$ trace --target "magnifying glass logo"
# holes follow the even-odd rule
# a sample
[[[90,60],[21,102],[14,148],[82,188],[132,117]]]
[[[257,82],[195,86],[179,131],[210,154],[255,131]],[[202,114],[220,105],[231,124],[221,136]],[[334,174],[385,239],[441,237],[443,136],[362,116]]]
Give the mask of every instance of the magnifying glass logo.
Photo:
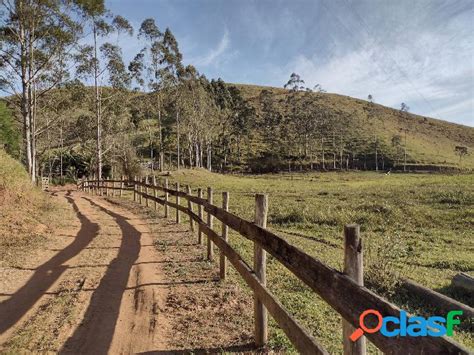
[[[378,311],[371,309],[365,311],[360,315],[359,320],[359,328],[358,328],[351,334],[350,339],[354,342],[358,340],[364,333],[368,333],[371,334],[376,332],[379,331],[382,326],[383,322],[383,318],[381,314]],[[378,323],[376,327],[374,328],[367,328],[364,323],[364,321],[365,317],[370,314],[371,314],[375,315],[378,319]]]

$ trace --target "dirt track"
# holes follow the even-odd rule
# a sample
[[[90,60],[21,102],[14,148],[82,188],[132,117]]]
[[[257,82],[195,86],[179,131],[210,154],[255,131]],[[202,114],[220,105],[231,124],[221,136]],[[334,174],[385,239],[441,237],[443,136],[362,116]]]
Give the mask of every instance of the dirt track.
[[[76,213],[77,220],[71,223],[71,229],[57,236],[42,252],[32,255],[23,268],[3,268],[0,286],[0,349],[11,351],[19,350],[101,354],[106,353],[168,352],[196,350],[211,351],[218,349],[246,349],[251,339],[250,323],[251,315],[251,301],[234,285],[216,282],[217,266],[202,260],[202,249],[184,225],[178,225],[160,218],[146,218],[142,210],[132,213],[130,207],[137,207],[129,203],[129,209],[101,198],[74,191],[56,191],[56,198],[66,200]],[[235,322],[232,317],[242,318]]]

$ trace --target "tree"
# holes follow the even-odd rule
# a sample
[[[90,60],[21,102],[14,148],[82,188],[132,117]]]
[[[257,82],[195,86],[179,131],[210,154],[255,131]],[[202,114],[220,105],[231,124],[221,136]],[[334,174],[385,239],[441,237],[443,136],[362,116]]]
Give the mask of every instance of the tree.
[[[318,93],[324,93],[326,92],[325,88],[324,90],[320,84],[316,84],[313,88],[313,92],[314,91]]]
[[[114,31],[119,33],[124,32],[130,35],[133,35],[133,29],[126,19],[120,16],[116,16],[111,23],[107,22],[106,14],[104,8],[100,6],[88,8],[88,12],[84,14],[85,27],[89,29],[93,36],[93,45],[81,45],[79,53],[74,56],[78,64],[76,69],[76,73],[79,77],[92,79],[94,84],[94,107],[96,130],[96,178],[101,180],[102,176],[103,158],[102,123],[104,107],[116,93],[112,92],[109,97],[104,97],[102,86],[107,83],[113,88],[118,90],[125,89],[130,83],[130,77],[123,62],[121,54],[121,49],[116,45],[109,42],[105,42],[99,45],[99,39],[108,36]]]
[[[19,132],[15,126],[11,113],[6,106],[4,102],[0,102],[0,149],[2,148],[6,150],[10,155],[16,156],[19,154],[20,144],[20,137]]]
[[[459,156],[459,164],[461,165],[462,158],[467,155],[468,155],[468,148],[464,146],[455,146],[454,150],[455,154]]]
[[[8,102],[17,107],[21,118],[23,131],[25,162],[32,181],[36,180],[37,165],[36,160],[36,103],[38,98],[44,95],[63,81],[67,70],[65,64],[74,44],[77,42],[81,29],[75,19],[78,13],[85,9],[82,1],[73,1],[51,0],[47,1],[33,0],[6,0],[1,2],[2,10],[0,14],[2,25],[0,29],[0,89],[9,95]],[[95,1],[95,6],[103,6],[103,1]]]
[[[290,76],[290,78],[286,84],[284,86],[285,89],[289,88],[292,91],[301,91],[305,90],[305,88],[303,84],[305,83],[304,80],[301,79],[300,75],[296,74],[297,73],[292,73]]]
[[[132,74],[132,77],[146,90],[150,90],[156,95],[151,95],[143,98],[152,100],[150,104],[149,109],[153,111],[153,102],[156,98],[157,104],[157,114],[159,138],[159,160],[160,170],[163,171],[164,167],[164,162],[163,125],[162,119],[164,94],[169,93],[178,83],[178,73],[182,67],[181,62],[182,58],[177,41],[169,28],[166,29],[164,33],[161,32],[153,19],[150,18],[143,21],[138,34],[138,39],[145,39],[145,45],[129,65],[129,70]],[[176,119],[177,127],[179,126],[179,114],[177,113]]]
[[[405,117],[406,118],[407,118],[409,110],[410,110],[410,108],[407,104],[406,105],[403,101],[400,106],[400,111],[401,115]]]
[[[399,162],[400,156],[403,152],[402,141],[402,137],[399,135],[394,135],[391,140],[392,146],[395,150],[396,159],[397,161],[397,165]]]

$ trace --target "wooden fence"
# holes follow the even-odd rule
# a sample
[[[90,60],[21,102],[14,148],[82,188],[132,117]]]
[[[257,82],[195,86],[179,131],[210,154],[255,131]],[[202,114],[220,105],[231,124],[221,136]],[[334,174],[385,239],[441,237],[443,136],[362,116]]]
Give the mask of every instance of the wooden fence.
[[[124,191],[132,191],[134,201],[150,206],[163,205],[165,217],[169,217],[169,207],[174,208],[176,223],[180,222],[182,212],[189,216],[191,230],[197,230],[198,242],[202,243],[202,235],[207,236],[207,258],[213,261],[215,244],[220,252],[220,278],[226,278],[227,261],[231,263],[254,293],[255,344],[263,347],[267,341],[267,311],[272,316],[298,351],[303,354],[327,354],[326,350],[292,316],[266,286],[266,253],[269,253],[323,299],[342,316],[344,354],[366,354],[365,336],[377,347],[385,353],[428,354],[469,354],[468,350],[448,337],[386,337],[379,332],[367,333],[354,343],[349,339],[349,335],[359,327],[359,317],[366,310],[377,310],[384,316],[399,316],[400,309],[363,286],[362,242],[357,224],[344,227],[345,247],[344,272],[340,272],[328,266],[266,229],[268,205],[267,195],[256,194],[255,221],[251,222],[237,216],[229,211],[229,192],[223,192],[223,206],[219,207],[213,204],[213,190],[209,186],[206,199],[202,197],[202,190],[198,188],[196,197],[188,185],[183,192],[178,182],[173,189],[169,187],[168,179],[158,185],[155,176],[152,181],[147,177],[143,179],[125,180],[87,180],[79,182],[78,188],[89,193],[111,196],[122,196]],[[227,241],[228,227],[254,242],[254,264],[252,269]],[[364,324],[369,330],[376,328],[379,322],[377,317],[365,317]],[[221,233],[216,232],[213,227],[214,217],[222,223]],[[181,204],[181,198],[187,201],[186,207]],[[208,219],[203,220],[205,211]],[[164,195],[158,196],[159,191]]]

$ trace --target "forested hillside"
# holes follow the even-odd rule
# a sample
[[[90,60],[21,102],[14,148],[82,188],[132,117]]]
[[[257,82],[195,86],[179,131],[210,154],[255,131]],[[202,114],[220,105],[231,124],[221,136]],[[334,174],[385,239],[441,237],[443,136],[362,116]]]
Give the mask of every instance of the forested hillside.
[[[236,85],[242,94],[258,111],[259,116],[263,118],[264,129],[269,127],[265,124],[265,117],[269,116],[267,107],[273,107],[276,114],[283,122],[287,116],[287,124],[295,124],[294,135],[292,141],[295,147],[300,142],[299,159],[313,161],[318,167],[322,168],[323,151],[325,151],[326,168],[340,168],[342,155],[342,166],[370,169],[376,169],[376,160],[379,168],[403,164],[405,143],[407,154],[407,164],[470,167],[474,165],[474,155],[460,156],[456,146],[467,146],[469,153],[474,145],[474,128],[468,127],[389,108],[372,102],[335,94],[316,92],[302,92],[296,93],[282,89],[240,84]],[[334,166],[334,153],[337,157]],[[292,158],[297,158],[298,154],[294,154]]]
[[[405,162],[405,143],[407,169],[422,169],[436,170],[440,167],[473,168],[474,155],[469,154],[474,146],[474,132],[473,128],[399,111],[366,101],[329,93],[298,91],[238,84],[227,84],[220,80],[207,81],[204,77],[199,77],[180,93],[179,111],[169,102],[170,94],[165,92],[151,93],[103,88],[104,95],[111,96],[111,105],[103,105],[104,170],[106,174],[133,174],[139,171],[141,162],[158,169],[169,170],[177,167],[179,153],[181,167],[200,167],[221,171],[268,172],[318,169],[322,170],[347,169],[386,170],[395,167],[402,170]],[[52,101],[57,108],[45,112],[45,120],[39,121],[42,132],[37,141],[42,173],[60,176],[93,175],[95,170],[95,133],[93,112],[89,109],[93,104],[93,90],[76,82],[53,91],[45,107]],[[459,156],[458,146],[468,148],[468,154]]]

